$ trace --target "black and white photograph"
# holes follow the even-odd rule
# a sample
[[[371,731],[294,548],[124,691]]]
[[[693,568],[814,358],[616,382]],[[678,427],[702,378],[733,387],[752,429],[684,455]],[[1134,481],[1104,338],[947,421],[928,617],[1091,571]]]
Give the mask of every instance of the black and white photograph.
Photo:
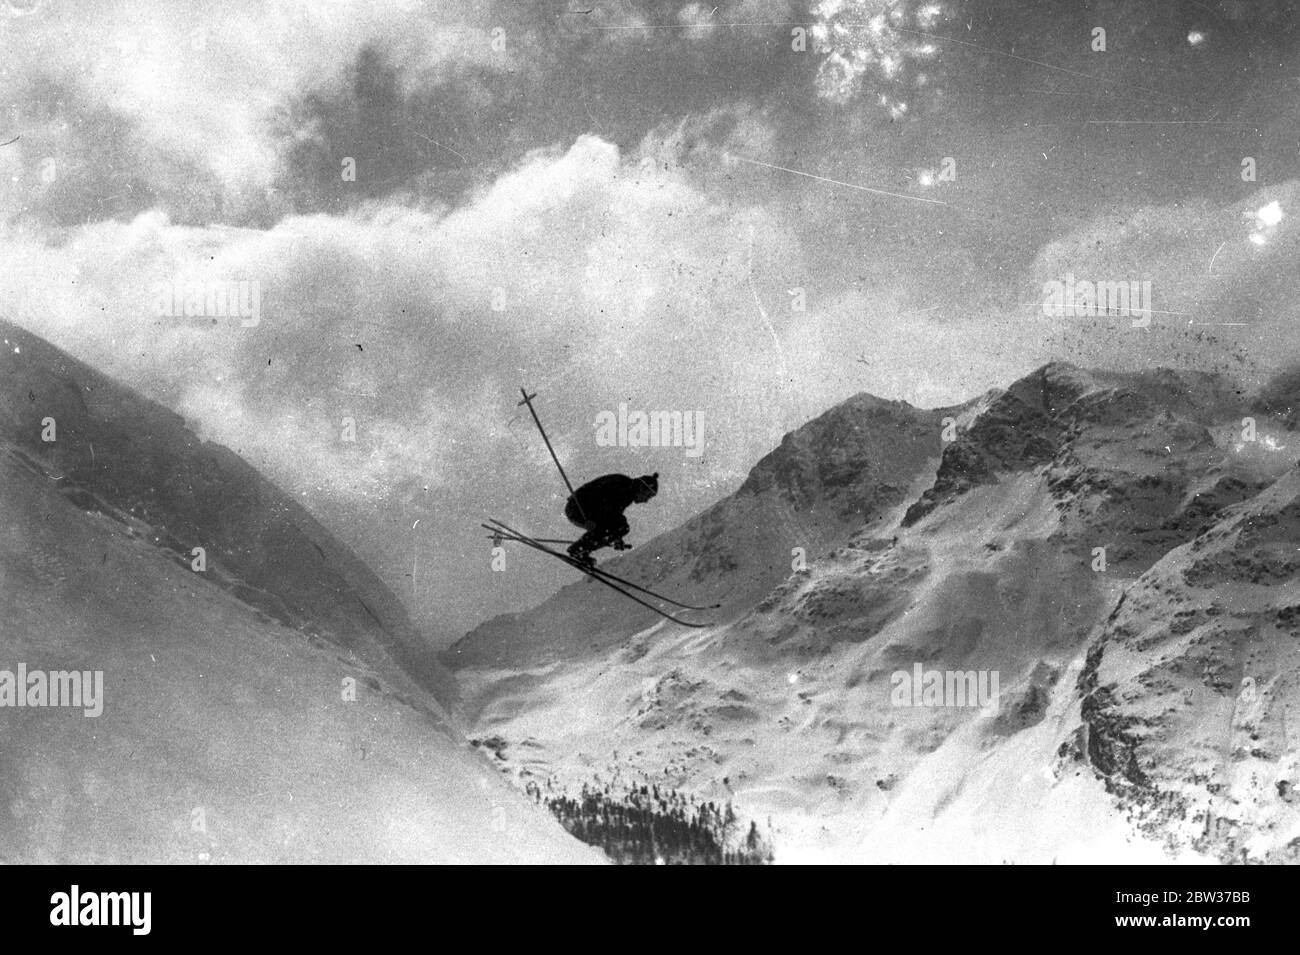
[[[1158,881],[1107,881],[1093,916],[1151,917],[1143,892],[1216,934],[1250,925],[1241,887],[1216,872],[1300,863],[1300,5],[1280,0],[1,0],[0,47],[0,864],[39,868],[63,887],[31,919],[52,926],[148,929],[146,899],[58,874],[59,867],[130,867],[144,885],[157,867],[456,865],[809,865],[1163,867]]]

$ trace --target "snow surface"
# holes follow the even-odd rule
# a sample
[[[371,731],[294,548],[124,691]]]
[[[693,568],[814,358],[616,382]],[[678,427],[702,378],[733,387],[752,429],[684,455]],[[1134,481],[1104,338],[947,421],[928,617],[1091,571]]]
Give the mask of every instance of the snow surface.
[[[103,671],[104,701],[98,718],[70,708],[0,707],[0,863],[600,863],[605,856],[569,837],[551,816],[509,786],[447,716],[451,681],[407,625],[400,605],[365,567],[263,478],[224,449],[199,443],[176,418],[13,326],[2,328],[16,344],[0,354],[0,670]],[[186,536],[209,544],[209,567],[202,574],[189,568]],[[46,413],[57,419],[59,440],[44,447],[37,436]]]
[[[453,740],[446,722],[435,710],[404,702],[360,661],[302,633],[259,618],[245,605],[140,540],[129,539],[113,520],[81,512],[51,488],[40,487],[7,454],[0,458],[0,668],[103,670],[105,709],[97,719],[71,709],[0,708],[0,859],[12,863],[141,863],[592,862],[600,855],[569,838],[550,817],[507,787],[479,755]],[[356,702],[342,701],[344,679],[357,680]]]
[[[520,779],[552,779],[562,789],[615,780],[673,786],[707,799],[732,799],[740,816],[771,826],[778,862],[1129,863],[1281,860],[1296,852],[1295,733],[1284,737],[1286,702],[1299,709],[1294,665],[1281,659],[1277,621],[1289,622],[1292,660],[1300,563],[1270,552],[1276,577],[1220,596],[1226,603],[1249,596],[1250,621],[1273,620],[1267,642],[1255,648],[1244,631],[1228,638],[1218,663],[1230,676],[1222,686],[1205,676],[1206,660],[1176,656],[1141,630],[1112,633],[1109,624],[1126,594],[1149,593],[1134,611],[1155,628],[1196,597],[1175,571],[1152,577],[1194,541],[1226,533],[1254,495],[1269,513],[1284,511],[1280,537],[1299,527],[1286,488],[1297,462],[1273,417],[1251,409],[1233,386],[1210,375],[1104,375],[1054,364],[962,410],[959,439],[914,474],[894,473],[885,506],[843,517],[842,536],[828,533],[816,499],[785,508],[783,521],[713,528],[706,562],[685,534],[667,535],[645,546],[682,586],[671,594],[752,593],[754,570],[787,558],[804,519],[817,527],[807,569],[784,573],[761,597],[724,607],[714,627],[696,632],[636,618],[617,626],[618,598],[578,582],[536,610],[484,625],[452,648],[467,719],[478,734],[498,736],[503,758]],[[998,670],[1002,700],[995,718],[964,709],[893,706],[890,675],[918,663],[939,670]],[[1201,730],[1201,718],[1226,727],[1243,672],[1255,681],[1271,722],[1254,754],[1247,743],[1262,718],[1236,706],[1238,753],[1224,769],[1223,747]],[[797,451],[782,473],[818,473],[829,450],[796,434],[782,444]],[[1222,831],[1208,830],[1203,817],[1169,815],[1170,793],[1214,802],[1223,816]],[[1123,731],[1132,718],[1150,719],[1183,699],[1196,718],[1160,719],[1131,741]],[[904,409],[870,422],[877,447],[914,422]],[[1237,436],[1244,412],[1256,413],[1268,443],[1241,444]],[[708,512],[745,521],[754,505],[739,495]],[[1145,768],[1134,785],[1105,756],[1113,751]],[[1231,555],[1213,567],[1238,582],[1252,565]],[[730,541],[741,540],[750,553],[730,564],[711,558]],[[655,568],[622,560],[619,571],[651,584]],[[837,439],[871,403],[860,402],[832,433]],[[1107,567],[1094,567],[1097,546],[1108,549]],[[1211,801],[1214,781],[1226,782],[1228,792]]]

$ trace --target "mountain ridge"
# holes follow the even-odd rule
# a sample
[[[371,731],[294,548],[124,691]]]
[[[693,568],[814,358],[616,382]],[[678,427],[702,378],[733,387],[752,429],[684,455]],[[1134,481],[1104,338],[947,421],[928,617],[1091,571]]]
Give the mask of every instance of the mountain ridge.
[[[569,836],[546,810],[511,789],[465,739],[451,715],[450,677],[421,652],[399,606],[367,569],[300,507],[226,448],[198,441],[179,418],[23,331],[2,324],[0,360],[0,669],[8,684],[0,724],[0,864],[600,863],[605,857]],[[13,705],[13,673],[93,677],[96,699],[56,700],[18,684],[26,705]],[[209,549],[206,570],[191,569],[194,544]]]
[[[188,562],[193,547],[205,547],[213,582],[234,590],[260,610],[292,626],[308,627],[344,642],[363,636],[396,660],[394,679],[411,679],[439,700],[455,701],[454,681],[413,625],[398,597],[302,506],[227,447],[197,438],[179,415],[117,383],[27,331],[0,318],[0,439],[75,501],[103,511]],[[42,441],[43,420],[54,420],[56,441]]]
[[[1296,562],[1274,550],[1204,557],[1149,600],[1135,598],[1183,554],[1219,538],[1290,485],[1300,459],[1286,385],[1253,394],[1223,375],[1165,369],[1117,374],[1052,363],[954,408],[871,417],[890,403],[859,396],[839,406],[823,427],[789,434],[733,496],[710,509],[713,536],[767,546],[744,566],[709,566],[705,575],[717,589],[746,593],[708,629],[690,632],[620,613],[617,599],[574,584],[497,631],[474,630],[452,649],[470,723],[500,740],[507,767],[522,781],[544,777],[572,787],[596,778],[667,784],[706,798],[734,798],[739,812],[774,818],[778,859],[916,861],[919,855],[945,861],[1093,861],[1101,852],[1136,861],[1292,859],[1287,817],[1298,779],[1275,742],[1234,775],[1198,763],[1200,718],[1160,722],[1158,698],[1141,674],[1165,667],[1151,638],[1130,635],[1123,622],[1139,612],[1151,615],[1146,629],[1174,621],[1163,645],[1228,613],[1179,615],[1217,573],[1240,599],[1238,637],[1206,636],[1230,656],[1241,632],[1290,633]],[[819,482],[820,468],[855,425],[881,447],[901,446],[911,427],[933,431],[915,439],[906,494],[891,493],[883,507],[851,509],[832,537],[760,594],[754,568],[786,562],[786,541],[812,535],[798,522],[835,508],[842,480],[855,501],[873,501],[873,485],[899,477],[862,466],[866,455],[847,454],[830,482]],[[1001,707],[991,720],[960,709],[899,706],[891,697],[891,676],[915,668],[1001,674]],[[1258,638],[1270,649],[1227,681],[1233,694],[1248,676],[1264,697],[1300,706],[1289,671],[1275,661],[1281,635]],[[784,537],[727,526],[755,514],[745,503],[774,490],[803,505],[779,511],[792,523]],[[670,533],[643,546],[678,571],[662,579],[689,581],[697,555]],[[1217,711],[1224,691],[1179,684],[1195,713]],[[1237,781],[1233,796],[1213,799],[1214,773]],[[1286,502],[1256,520],[1290,528]],[[1270,702],[1261,718],[1275,736],[1283,702]],[[1237,579],[1254,567],[1262,577],[1248,593]],[[1272,774],[1265,785],[1240,781],[1247,772]],[[1161,742],[1125,730],[1134,726],[1165,734]],[[1176,655],[1166,666],[1186,677]]]

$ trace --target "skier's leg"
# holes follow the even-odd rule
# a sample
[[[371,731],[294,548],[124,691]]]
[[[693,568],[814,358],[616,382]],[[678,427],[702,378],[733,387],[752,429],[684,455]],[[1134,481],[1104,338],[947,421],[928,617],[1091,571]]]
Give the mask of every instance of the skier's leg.
[[[568,547],[567,552],[570,557],[583,563],[592,563],[590,553],[601,546],[598,537],[600,530],[599,522],[590,515],[584,513],[576,498],[572,496],[568,499],[564,512],[565,516],[572,524],[586,530],[581,537]]]
[[[589,530],[567,548],[568,555],[577,561],[585,563],[590,562],[590,553],[598,547],[597,539],[595,530]]]
[[[621,540],[630,529],[626,520],[621,514],[606,519],[593,527],[569,548],[569,555],[575,559],[585,562],[591,562],[591,553]]]
[[[623,539],[626,534],[630,532],[630,527],[624,515],[620,515],[616,522],[612,523],[608,530],[608,543],[616,550],[624,550],[631,548]]]
[[[568,555],[583,563],[594,564],[591,554],[609,544],[611,539],[609,535],[609,525],[605,523],[597,523],[593,521],[586,532],[568,548]]]

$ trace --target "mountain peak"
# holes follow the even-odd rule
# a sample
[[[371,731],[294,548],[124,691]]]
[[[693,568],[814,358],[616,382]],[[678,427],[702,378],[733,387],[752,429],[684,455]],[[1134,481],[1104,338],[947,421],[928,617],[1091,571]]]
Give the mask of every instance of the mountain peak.
[[[796,508],[809,507],[813,501],[837,495],[846,488],[876,479],[888,480],[890,470],[911,470],[917,459],[893,460],[895,453],[915,450],[915,443],[937,435],[937,423],[950,409],[922,410],[900,400],[887,400],[864,392],[851,397],[784,436],[777,448],[759,460],[735,494],[757,494],[775,488]]]

